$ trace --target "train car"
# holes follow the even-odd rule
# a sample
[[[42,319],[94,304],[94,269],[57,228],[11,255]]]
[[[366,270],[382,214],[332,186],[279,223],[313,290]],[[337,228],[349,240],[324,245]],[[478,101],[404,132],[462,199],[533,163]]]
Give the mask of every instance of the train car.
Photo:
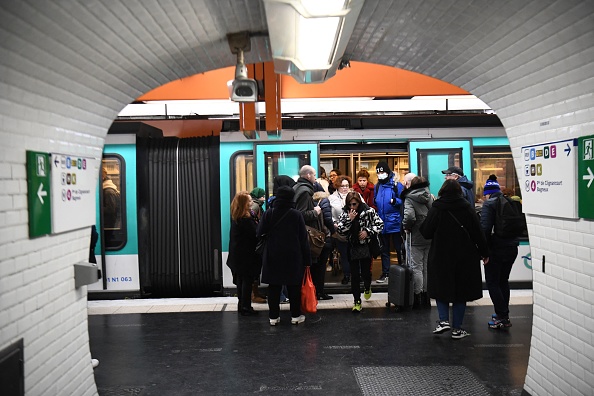
[[[496,174],[501,185],[520,192],[512,155],[503,127],[497,125],[465,124],[420,126],[420,120],[408,127],[378,126],[377,119],[373,128],[364,126],[365,121],[359,121],[360,130],[346,130],[342,128],[313,128],[306,123],[294,125],[295,129],[284,129],[282,138],[272,135],[249,141],[231,122],[227,126],[228,130],[219,136],[185,139],[166,137],[157,132],[134,132],[110,131],[107,137],[103,161],[106,176],[121,187],[121,220],[119,227],[106,227],[104,197],[99,197],[98,223],[102,231],[96,254],[104,269],[104,279],[89,287],[91,298],[131,296],[150,297],[190,297],[232,293],[234,287],[230,271],[225,264],[228,252],[231,201],[236,192],[261,187],[270,196],[274,175],[285,174],[296,178],[301,165],[310,164],[315,168],[338,169],[353,178],[361,167],[369,170],[371,182],[376,183],[375,166],[380,161],[387,161],[400,180],[409,171],[429,179],[431,192],[436,196],[444,178],[441,171],[453,165],[463,168],[468,178],[474,181],[478,206],[482,197],[482,187],[490,174]],[[532,275],[528,239],[521,241],[519,254],[510,279],[514,287],[531,287]],[[331,290],[345,291],[339,265],[327,272],[326,283]],[[374,266],[374,280],[381,266],[378,261]]]

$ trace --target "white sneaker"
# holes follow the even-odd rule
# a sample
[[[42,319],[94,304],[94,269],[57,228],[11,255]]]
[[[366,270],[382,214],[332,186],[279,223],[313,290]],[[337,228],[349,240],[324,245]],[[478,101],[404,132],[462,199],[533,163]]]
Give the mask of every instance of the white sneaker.
[[[275,326],[280,323],[280,317],[275,318],[277,319],[269,319],[270,324],[271,326]]]
[[[305,320],[305,316],[303,315],[298,316],[300,317],[292,317],[291,320],[291,324],[298,325],[296,324],[303,323]]]
[[[95,368],[99,365],[99,360],[97,359],[91,359],[92,367]]]

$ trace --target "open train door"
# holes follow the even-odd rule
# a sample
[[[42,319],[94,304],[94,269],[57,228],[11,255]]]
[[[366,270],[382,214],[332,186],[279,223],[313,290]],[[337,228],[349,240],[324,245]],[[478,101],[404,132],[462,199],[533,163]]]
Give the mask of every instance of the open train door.
[[[451,166],[458,166],[464,171],[465,175],[469,180],[473,180],[472,157],[472,143],[469,138],[468,140],[441,140],[419,141],[410,141],[409,146],[409,154],[410,172],[426,178],[430,184],[430,190],[433,195],[437,197],[444,180],[445,175],[441,172]]]

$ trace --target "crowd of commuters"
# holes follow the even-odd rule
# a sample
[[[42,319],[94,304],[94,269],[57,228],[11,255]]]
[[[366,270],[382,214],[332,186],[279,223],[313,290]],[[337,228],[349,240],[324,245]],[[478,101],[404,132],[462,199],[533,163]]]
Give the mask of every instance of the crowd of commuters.
[[[386,162],[381,161],[376,165],[377,184],[371,183],[368,169],[358,170],[355,183],[338,169],[332,169],[327,177],[323,167],[318,179],[314,168],[308,165],[303,166],[296,181],[286,174],[274,177],[272,196],[266,201],[264,189],[256,188],[249,193],[242,191],[235,196],[231,205],[231,220],[229,254],[227,264],[231,269],[238,296],[238,310],[241,315],[249,316],[258,314],[251,306],[260,277],[269,286],[267,299],[270,325],[280,324],[280,303],[289,300],[292,324],[304,323],[305,317],[301,310],[300,291],[305,267],[310,266],[318,300],[333,299],[324,290],[326,266],[333,250],[338,252],[343,272],[342,284],[349,284],[354,301],[352,312],[362,311],[361,282],[363,286],[363,297],[368,300],[372,294],[372,242],[381,237],[381,274],[376,283],[388,282],[392,250],[396,253],[398,264],[404,265],[405,256],[413,274],[414,301],[412,309],[431,308],[431,298],[436,300],[438,319],[433,334],[440,334],[451,330],[451,337],[458,340],[470,335],[462,326],[467,302],[482,298],[481,261],[485,267],[485,277],[495,312],[488,323],[490,328],[501,330],[512,326],[509,317],[509,276],[518,252],[518,238],[505,238],[494,235],[497,201],[503,194],[495,175],[491,175],[484,188],[485,199],[479,217],[474,207],[473,183],[465,176],[461,168],[454,166],[444,170],[445,180],[436,197],[431,194],[428,180],[410,173],[403,176],[402,183]],[[310,248],[307,228],[321,231],[326,237],[325,246],[316,254]],[[261,255],[255,252],[259,240],[266,240],[266,247]],[[450,303],[452,312],[450,323]]]

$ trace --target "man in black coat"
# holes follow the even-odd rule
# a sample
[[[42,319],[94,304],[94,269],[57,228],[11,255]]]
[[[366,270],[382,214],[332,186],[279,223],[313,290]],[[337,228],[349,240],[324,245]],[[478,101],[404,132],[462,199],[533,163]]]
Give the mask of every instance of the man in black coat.
[[[490,322],[488,322],[489,327],[495,329],[501,329],[511,327],[511,323],[509,319],[509,302],[510,296],[509,277],[514,263],[518,254],[518,248],[519,242],[518,238],[503,238],[493,234],[493,230],[495,222],[497,203],[498,199],[503,195],[500,190],[500,186],[495,175],[490,175],[484,187],[484,195],[489,197],[483,204],[481,212],[481,227],[485,235],[489,248],[489,255],[490,259],[488,265],[484,265],[486,285],[489,291],[489,294],[494,306],[495,314]]]

